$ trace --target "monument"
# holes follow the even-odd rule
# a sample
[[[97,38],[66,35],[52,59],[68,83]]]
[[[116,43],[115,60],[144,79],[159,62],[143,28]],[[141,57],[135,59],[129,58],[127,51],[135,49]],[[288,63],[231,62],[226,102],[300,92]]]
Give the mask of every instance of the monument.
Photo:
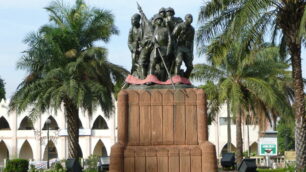
[[[193,87],[188,79],[192,70],[194,31],[192,24],[192,15],[187,14],[183,20],[176,16],[173,8],[161,8],[158,13],[150,19],[147,18],[139,5],[138,6],[139,14],[134,14],[131,19],[132,27],[129,33],[128,45],[132,55],[132,65],[131,74],[126,79],[126,88],[122,89],[118,96],[118,140],[116,144],[112,146],[110,160],[110,172],[173,172],[217,172],[217,164],[215,146],[208,141],[207,111],[205,94],[202,89],[198,89]],[[186,67],[185,71],[181,68],[183,61]]]

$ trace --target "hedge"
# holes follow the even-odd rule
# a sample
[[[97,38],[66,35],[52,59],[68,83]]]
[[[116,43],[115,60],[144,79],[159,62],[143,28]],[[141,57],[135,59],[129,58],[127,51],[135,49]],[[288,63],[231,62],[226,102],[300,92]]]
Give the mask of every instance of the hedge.
[[[6,169],[5,167],[4,172],[27,172],[28,170],[29,163],[28,160],[22,159],[14,159],[12,160],[8,160],[6,165]]]

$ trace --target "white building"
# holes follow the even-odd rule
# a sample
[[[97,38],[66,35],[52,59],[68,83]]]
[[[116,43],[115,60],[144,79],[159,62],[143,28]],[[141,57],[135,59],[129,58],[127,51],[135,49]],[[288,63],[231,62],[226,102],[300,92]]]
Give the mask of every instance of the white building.
[[[216,149],[217,157],[219,158],[222,154],[222,152],[226,152],[227,148],[227,106],[225,105],[221,108],[220,112],[216,117],[214,121],[208,128],[209,128],[209,141],[216,145]],[[246,125],[244,122],[242,125],[242,129],[243,151],[245,152],[250,151],[250,153],[257,153],[258,149],[259,133],[259,129],[258,125]],[[231,121],[231,143],[232,143],[231,147],[232,151],[236,151],[236,127],[235,122],[232,118]]]
[[[8,113],[8,103],[3,101],[0,104],[0,166],[3,166],[3,160],[9,158],[19,158],[30,159],[36,161],[42,161],[47,159],[47,128],[45,123],[48,118],[51,120],[50,129],[50,139],[49,143],[50,151],[50,158],[66,159],[68,157],[67,130],[67,126],[64,113],[61,109],[56,113],[52,112],[43,114],[35,120],[30,119],[27,112],[17,115],[13,112]],[[109,156],[111,147],[115,142],[115,123],[114,116],[109,118],[104,117],[103,112],[99,109],[90,116],[89,115],[80,110],[79,114],[81,125],[79,132],[80,134],[79,142],[82,152],[83,158],[86,158],[90,155],[94,154],[102,156]]]
[[[50,129],[50,139],[49,146],[51,147],[50,152],[50,158],[67,159],[68,155],[67,134],[67,126],[64,113],[60,110],[56,113],[52,112],[43,114],[34,121],[29,118],[27,112],[17,115],[13,112],[8,113],[8,103],[3,101],[0,103],[0,166],[3,165],[3,160],[9,158],[19,158],[30,159],[36,161],[42,161],[47,159],[47,152],[46,148],[47,144],[47,132],[45,123],[48,118],[51,120]],[[79,131],[80,133],[79,143],[83,154],[83,158],[87,158],[89,155],[94,154],[102,156],[109,156],[111,147],[115,142],[116,130],[115,115],[106,119],[99,108],[92,116],[89,116],[80,110],[80,121],[82,125]],[[220,113],[216,118],[215,122],[209,125],[209,140],[216,145],[217,158],[219,157],[226,148],[227,143],[226,106],[223,106]],[[250,125],[243,125],[243,139],[244,151],[247,151],[250,146],[250,152],[257,152],[258,136],[259,131],[258,126]],[[233,150],[235,150],[236,144],[236,127],[233,122],[231,126],[232,144]]]

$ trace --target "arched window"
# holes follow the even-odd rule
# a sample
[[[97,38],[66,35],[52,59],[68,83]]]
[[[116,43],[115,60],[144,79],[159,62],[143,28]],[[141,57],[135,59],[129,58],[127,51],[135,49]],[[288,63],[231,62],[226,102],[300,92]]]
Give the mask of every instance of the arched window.
[[[33,152],[31,147],[28,141],[26,140],[22,146],[20,150],[19,157],[19,158],[24,159],[26,159],[30,160],[28,159],[33,159]]]
[[[20,130],[34,130],[33,124],[31,119],[27,116],[21,121],[21,123],[19,129]]]
[[[48,157],[48,147],[49,149],[49,159],[59,158],[58,157],[58,153],[56,148],[53,142],[51,141],[49,141],[47,146],[45,148],[43,160],[45,161],[48,159],[47,155]]]
[[[97,117],[93,125],[92,129],[108,129],[107,123],[106,122],[104,118],[100,115],[100,116]]]
[[[4,163],[4,159],[8,159],[9,157],[9,153],[8,149],[6,145],[2,140],[0,143],[0,166],[1,166],[5,165],[2,163]]]
[[[10,128],[9,124],[6,119],[2,116],[0,119],[0,130],[10,130]]]
[[[58,130],[59,128],[57,123],[55,119],[51,116],[49,116],[49,118],[47,119],[49,119],[51,123],[49,125],[49,130]],[[48,129],[47,126],[46,121],[42,129],[43,130],[47,130]]]
[[[249,147],[249,148],[251,156],[253,156],[257,155],[258,151],[258,144],[256,142],[252,143]]]
[[[101,140],[99,140],[96,145],[94,149],[93,154],[101,157],[104,156],[108,156],[107,153],[105,146]]]
[[[227,153],[227,148],[228,144],[225,144],[221,151],[221,155],[224,155],[222,154]],[[231,152],[235,152],[236,151],[236,147],[231,143]]]

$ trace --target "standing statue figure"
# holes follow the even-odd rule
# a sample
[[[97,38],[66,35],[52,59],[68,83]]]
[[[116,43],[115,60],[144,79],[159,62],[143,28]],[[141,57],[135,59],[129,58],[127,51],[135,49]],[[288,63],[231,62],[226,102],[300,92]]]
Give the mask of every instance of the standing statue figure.
[[[195,30],[194,29],[191,25],[193,18],[191,14],[187,14],[185,17],[185,21],[184,22],[177,25],[174,29],[172,34],[174,38],[174,40],[176,44],[175,61],[175,65],[174,74],[177,75],[183,76],[187,78],[189,78],[190,75],[192,71],[193,67],[192,60],[193,62],[193,47]],[[183,60],[187,69],[183,74],[181,71],[181,67]]]
[[[162,25],[165,26],[166,24],[166,16],[167,18],[166,13],[166,8],[163,7],[159,9],[158,13],[153,16],[150,20],[153,26],[154,29],[155,25],[154,27],[154,21],[157,15],[158,16],[159,16],[163,18],[163,22]]]
[[[169,29],[171,33],[172,33],[174,29],[178,24],[183,22],[183,20],[179,17],[175,17],[175,12],[173,8],[172,7],[168,7],[166,10],[166,25]],[[169,56],[170,63],[169,66],[170,73],[172,74],[174,73],[175,63],[175,55],[173,51]],[[174,43],[172,49],[174,50],[176,49],[175,45]]]
[[[154,45],[154,47],[151,53],[150,58],[150,63],[149,74],[151,74],[156,75],[159,79],[163,81],[167,79],[167,75],[166,70],[169,69],[169,64],[170,60],[168,58],[171,52],[172,45],[171,32],[170,32],[168,27],[163,26],[163,21],[164,23],[163,17],[159,15],[156,15],[154,19],[154,25],[155,27],[152,40]],[[162,62],[164,61],[165,63]]]
[[[152,40],[153,34],[153,28],[152,23],[148,20],[146,16],[142,10],[139,4],[137,2],[139,12],[141,16],[142,24],[141,22],[142,33],[143,37],[142,35],[141,46],[142,48],[140,52],[138,63],[139,66],[138,71],[138,77],[141,79],[145,79],[147,75],[149,66],[150,55],[153,48],[153,44]]]
[[[132,16],[131,21],[132,27],[129,32],[128,39],[128,46],[131,52],[132,56],[132,63],[131,74],[134,75],[138,76],[137,71],[139,65],[138,62],[141,49],[142,33],[140,22],[141,17],[140,14],[137,13]]]
[[[179,17],[175,17],[174,14],[175,16],[175,12],[173,8],[172,7],[168,7],[166,10],[166,23],[168,26],[171,32],[172,32],[176,25],[178,25],[178,24],[183,22],[183,20]]]

